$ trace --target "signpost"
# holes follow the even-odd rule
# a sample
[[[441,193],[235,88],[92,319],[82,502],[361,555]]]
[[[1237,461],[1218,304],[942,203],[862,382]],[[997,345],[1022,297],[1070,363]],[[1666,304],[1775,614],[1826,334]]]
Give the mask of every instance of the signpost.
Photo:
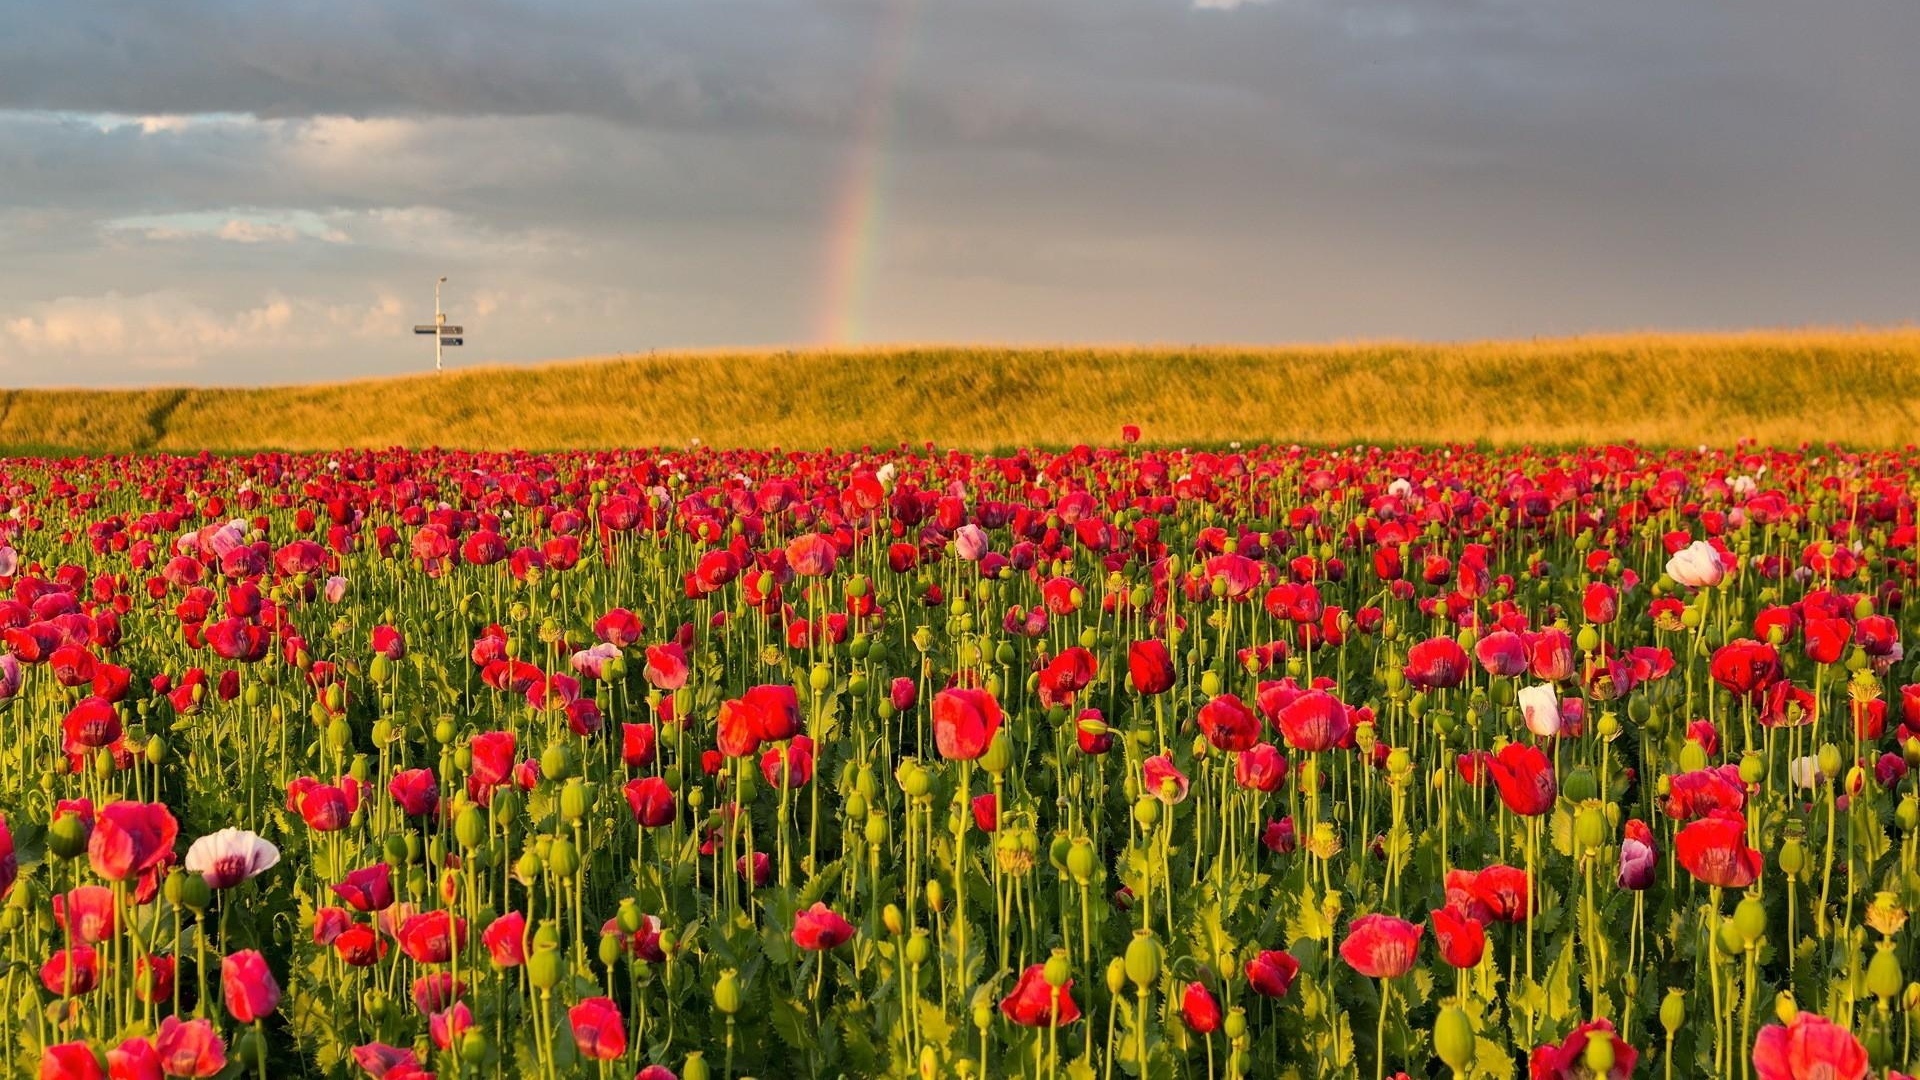
[[[441,286],[448,280],[444,275],[437,279],[435,290],[435,319],[433,323],[414,325],[413,332],[417,335],[433,335],[435,342],[435,370],[437,375],[443,371],[443,348],[448,347],[458,347],[464,345],[464,327],[457,324],[449,324],[445,313],[440,309],[441,299]]]

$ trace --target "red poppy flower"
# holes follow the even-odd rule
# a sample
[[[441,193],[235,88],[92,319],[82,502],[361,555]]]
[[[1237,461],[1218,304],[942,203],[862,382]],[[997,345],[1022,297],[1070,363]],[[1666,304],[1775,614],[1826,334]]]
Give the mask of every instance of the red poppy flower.
[[[264,957],[258,951],[242,950],[222,959],[220,978],[222,999],[230,1015],[239,1023],[248,1024],[273,1013],[280,999],[280,989]]]
[[[1181,996],[1181,1013],[1183,1021],[1190,1030],[1197,1034],[1208,1035],[1220,1028],[1222,1014],[1218,1003],[1202,982],[1194,981],[1187,984]]]
[[[1262,996],[1276,998],[1286,996],[1299,970],[1299,963],[1290,953],[1276,950],[1262,950],[1246,962],[1244,970],[1249,986]]]
[[[1345,744],[1353,730],[1350,711],[1343,702],[1323,690],[1313,689],[1300,694],[1278,710],[1277,725],[1288,746],[1303,752],[1324,752]]]
[[[1518,743],[1510,743],[1483,762],[1504,803],[1515,813],[1524,816],[1538,816],[1546,813],[1553,807],[1557,793],[1557,784],[1550,760],[1536,747]]]
[[[1445,689],[1457,686],[1464,680],[1470,662],[1465,650],[1453,638],[1435,637],[1416,644],[1409,649],[1404,669],[1405,677],[1410,684],[1421,689]]]
[[[98,812],[88,843],[89,862],[96,874],[109,881],[120,881],[141,874],[171,857],[178,830],[177,823],[169,809],[161,803],[143,803],[124,800],[107,805]]]
[[[1766,1025],[1757,1036],[1752,1057],[1757,1080],[1863,1080],[1869,1075],[1869,1054],[1861,1041],[1844,1027],[1818,1014],[1802,1011],[1787,1025]]]
[[[167,1016],[161,1022],[154,1040],[154,1047],[164,1073],[169,1077],[203,1078],[215,1076],[226,1066],[226,1047],[210,1020],[202,1018],[183,1022],[173,1016]]]
[[[1082,1013],[1071,995],[1073,980],[1069,979],[1056,990],[1045,980],[1043,964],[1033,964],[1024,970],[1013,990],[1000,1003],[1000,1010],[1007,1019],[1016,1024],[1029,1027],[1065,1026],[1078,1020]]]
[[[570,1009],[568,1015],[570,1029],[576,1045],[583,1056],[591,1060],[608,1061],[616,1059],[625,1054],[628,1042],[620,1009],[610,998],[597,997],[584,1000]]]
[[[1128,654],[1130,682],[1136,692],[1150,696],[1161,694],[1172,688],[1175,678],[1175,672],[1167,646],[1161,639],[1148,639],[1130,643]]]
[[[845,919],[828,908],[824,902],[816,902],[813,906],[796,914],[792,937],[797,946],[810,951],[830,950],[851,939],[855,933],[855,927]]]
[[[648,776],[630,780],[623,789],[636,823],[646,828],[658,828],[670,824],[677,815],[677,801],[674,793],[662,777]]]
[[[1743,638],[1726,644],[1713,653],[1709,666],[1709,675],[1720,685],[1734,695],[1751,699],[1762,693],[1782,675],[1779,655],[1772,645]]]
[[[1725,888],[1744,888],[1758,878],[1763,869],[1763,856],[1759,851],[1746,847],[1746,823],[1743,815],[1735,811],[1713,810],[1705,817],[1681,828],[1675,839],[1675,853],[1680,865],[1701,882]]]
[[[1598,1019],[1579,1025],[1558,1045],[1543,1045],[1535,1049],[1529,1062],[1531,1080],[1630,1080],[1637,1062],[1638,1052],[1616,1034],[1612,1023],[1605,1019]],[[1596,1077],[1587,1066],[1588,1044],[1594,1040],[1603,1040],[1611,1045],[1611,1066],[1603,1077]]]
[[[1436,943],[1443,959],[1454,968],[1476,968],[1484,954],[1486,943],[1485,929],[1480,922],[1449,907],[1431,911],[1431,919]]]
[[[1412,969],[1417,958],[1419,939],[1423,929],[1420,925],[1392,916],[1375,913],[1361,916],[1352,921],[1348,935],[1339,946],[1340,955],[1347,964],[1362,975],[1372,978],[1396,978],[1404,975]]]
[[[1233,694],[1221,694],[1202,706],[1198,713],[1197,724],[1210,743],[1220,750],[1234,752],[1248,751],[1259,741],[1262,724],[1254,711]]]
[[[941,691],[935,696],[932,707],[933,732],[939,753],[948,760],[973,760],[983,756],[1000,726],[1003,716],[998,702],[990,692],[982,689],[956,688]]]

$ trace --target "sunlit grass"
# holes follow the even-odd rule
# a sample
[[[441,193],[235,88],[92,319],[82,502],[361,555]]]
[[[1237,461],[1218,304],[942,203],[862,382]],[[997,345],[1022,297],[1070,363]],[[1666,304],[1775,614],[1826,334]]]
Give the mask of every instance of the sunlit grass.
[[[447,374],[267,389],[13,392],[0,416],[0,444],[179,450],[393,445],[555,448],[687,443],[798,447],[931,442],[966,447],[1113,441],[1123,423],[1138,423],[1152,442],[1409,440],[1567,443],[1633,439],[1652,444],[1837,441],[1853,445],[1901,445],[1913,440],[1920,414],[1920,329],[1693,335],[1640,335],[1436,345],[1395,343],[1271,348],[1019,348],[930,346],[839,352],[703,353],[466,370]]]

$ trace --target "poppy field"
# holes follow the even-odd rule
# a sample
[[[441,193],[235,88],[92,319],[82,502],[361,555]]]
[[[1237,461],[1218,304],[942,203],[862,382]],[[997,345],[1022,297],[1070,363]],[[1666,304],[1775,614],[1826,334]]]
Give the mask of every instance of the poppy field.
[[[0,465],[0,1028],[10,1075],[45,1078],[274,1077],[372,1078],[1189,1077],[1859,1080],[1913,1069],[1920,961],[1906,923],[1920,896],[1920,678],[1903,650],[1919,548],[1910,450],[1410,447],[1150,449],[1131,427],[1110,447],[988,453],[918,447],[790,452],[693,448],[545,453],[432,450],[4,460]]]

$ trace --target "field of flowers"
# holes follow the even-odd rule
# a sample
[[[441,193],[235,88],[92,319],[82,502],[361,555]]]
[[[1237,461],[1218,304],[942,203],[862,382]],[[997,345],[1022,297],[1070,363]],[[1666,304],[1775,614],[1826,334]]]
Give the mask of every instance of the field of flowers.
[[[1130,428],[1113,448],[1047,452],[661,450],[550,454],[413,451],[0,462],[0,1034],[11,1075],[51,1078],[264,1077],[681,1077],[1726,1077],[1809,1080],[1897,1077],[1913,1063],[1920,960],[1905,925],[1920,885],[1920,678],[1902,652],[1919,544],[1911,453],[1793,450],[1145,449]]]

